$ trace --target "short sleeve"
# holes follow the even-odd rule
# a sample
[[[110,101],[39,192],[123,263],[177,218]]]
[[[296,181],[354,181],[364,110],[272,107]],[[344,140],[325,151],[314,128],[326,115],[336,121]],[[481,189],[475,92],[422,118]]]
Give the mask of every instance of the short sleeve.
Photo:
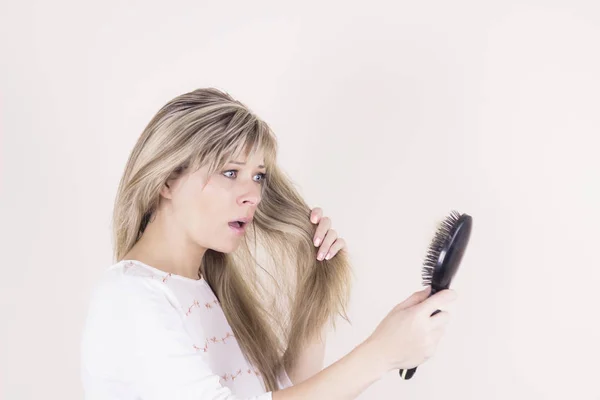
[[[125,318],[115,318],[116,323],[123,325],[115,327],[123,332],[123,338],[127,346],[123,346],[123,360],[115,359],[116,365],[121,361],[128,366],[128,373],[133,383],[133,389],[143,400],[242,400],[233,394],[231,389],[220,384],[220,377],[211,370],[202,353],[194,349],[194,344],[185,327],[180,313],[177,307],[177,301],[165,286],[150,278],[133,276],[121,276],[118,282],[113,282],[108,294],[114,310],[119,305],[119,314],[124,313]],[[247,398],[243,400],[272,400],[272,391],[255,397]]]

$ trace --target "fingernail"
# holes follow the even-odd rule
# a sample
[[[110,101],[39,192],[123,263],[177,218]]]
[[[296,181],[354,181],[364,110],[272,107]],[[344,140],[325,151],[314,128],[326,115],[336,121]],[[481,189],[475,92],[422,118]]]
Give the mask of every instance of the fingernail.
[[[324,254],[322,253],[320,253],[317,258],[318,260],[322,260],[324,256]]]
[[[315,246],[318,246],[321,240],[321,239],[317,237],[314,242]]]
[[[327,260],[331,259],[332,257],[331,253],[327,253],[327,254],[325,258]]]

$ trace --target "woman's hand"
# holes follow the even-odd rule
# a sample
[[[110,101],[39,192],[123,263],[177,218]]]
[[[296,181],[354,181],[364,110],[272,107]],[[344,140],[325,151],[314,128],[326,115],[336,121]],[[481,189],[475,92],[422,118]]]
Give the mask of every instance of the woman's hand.
[[[381,359],[387,370],[394,369],[407,369],[415,367],[432,357],[442,336],[445,332],[450,316],[448,309],[450,305],[456,298],[456,292],[450,289],[440,291],[428,298],[432,288],[428,287],[423,290],[415,293],[401,303],[395,306],[379,324],[372,334],[366,341],[375,347],[375,352],[381,355]],[[442,310],[434,316],[430,315],[437,310]]]
[[[323,217],[323,211],[320,207],[316,207],[311,210],[311,214],[310,219],[313,224],[319,223],[314,237],[313,242],[316,247],[320,246],[317,259],[321,261],[324,259],[329,260],[338,253],[341,249],[345,247],[346,243],[344,239],[338,236],[337,232],[331,228],[331,220],[327,217]]]

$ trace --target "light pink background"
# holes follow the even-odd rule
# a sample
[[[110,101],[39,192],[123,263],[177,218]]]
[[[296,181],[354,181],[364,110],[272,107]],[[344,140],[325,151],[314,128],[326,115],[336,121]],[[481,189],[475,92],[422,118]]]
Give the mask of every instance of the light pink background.
[[[347,244],[355,263],[357,277],[350,310],[354,326],[342,325],[329,339],[326,363],[332,363],[369,335],[388,311],[420,286],[420,265],[436,223],[454,208],[474,216],[472,240],[454,285],[460,296],[453,319],[435,357],[422,366],[411,381],[403,381],[393,372],[369,388],[359,399],[557,399],[600,400],[598,384],[600,277],[599,245],[600,233],[600,7],[596,1],[516,1],[340,2],[162,2],[4,1],[0,6],[0,146],[1,153],[0,399],[80,399],[79,340],[90,288],[111,261],[110,220],[115,191],[129,151],[152,115],[170,98],[198,87],[215,85],[246,103],[271,124],[281,142],[280,165],[292,175],[311,206],[322,206]]]

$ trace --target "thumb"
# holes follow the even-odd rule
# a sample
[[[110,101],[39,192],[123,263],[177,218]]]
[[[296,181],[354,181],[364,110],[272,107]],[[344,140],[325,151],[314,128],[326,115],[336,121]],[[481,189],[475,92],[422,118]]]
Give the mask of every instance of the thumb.
[[[427,299],[431,291],[431,287],[429,286],[424,289],[420,291],[414,293],[409,297],[402,302],[397,305],[397,308],[402,309],[406,309],[414,306],[422,302]]]

